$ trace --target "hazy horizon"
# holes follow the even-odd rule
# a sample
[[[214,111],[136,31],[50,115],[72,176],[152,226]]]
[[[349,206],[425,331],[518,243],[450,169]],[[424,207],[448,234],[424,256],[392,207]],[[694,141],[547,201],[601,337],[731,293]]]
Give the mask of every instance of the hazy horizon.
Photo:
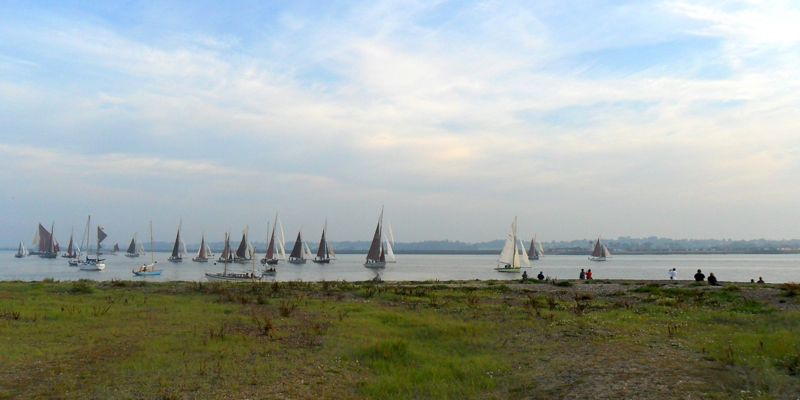
[[[0,172],[2,218],[0,245],[29,244],[37,224],[56,223],[56,237],[64,243],[72,226],[80,237],[88,213],[122,244],[136,231],[144,239],[152,219],[157,240],[169,240],[182,218],[187,243],[198,242],[203,231],[215,242],[227,229],[237,235],[248,224],[254,241],[266,236],[267,222],[279,211],[289,237],[300,229],[316,240],[326,218],[333,241],[370,239],[382,204],[399,242],[451,239],[476,243],[504,237],[515,215],[523,238],[536,234],[545,241],[618,236],[689,238],[776,239],[800,237],[800,118],[800,4],[787,1],[669,1],[618,2],[482,2],[438,1],[181,3],[113,2],[14,2],[0,5],[0,154],[6,163]]]

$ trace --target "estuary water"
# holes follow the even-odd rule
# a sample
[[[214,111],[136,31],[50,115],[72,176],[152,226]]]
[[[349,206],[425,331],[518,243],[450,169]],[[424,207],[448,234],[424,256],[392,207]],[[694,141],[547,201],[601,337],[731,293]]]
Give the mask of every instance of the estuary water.
[[[546,255],[540,260],[533,262],[527,274],[533,278],[541,270],[546,276],[561,279],[576,279],[581,268],[592,269],[595,279],[668,279],[667,270],[676,267],[681,280],[691,279],[698,267],[707,275],[712,272],[722,281],[748,282],[761,276],[769,283],[800,282],[800,254],[762,255],[733,254],[735,255],[618,255],[605,262],[589,262],[586,256],[560,255]],[[188,259],[181,263],[167,262],[168,253],[156,253],[158,268],[163,269],[162,275],[153,277],[134,277],[131,270],[150,260],[150,254],[137,258],[129,258],[122,255],[105,255],[107,267],[104,271],[91,272],[68,266],[66,258],[44,259],[34,255],[16,260],[12,251],[0,251],[0,281],[36,281],[48,278],[65,281],[82,279],[105,280],[195,281],[205,280],[204,273],[222,271],[222,263],[196,263]],[[382,280],[393,281],[520,279],[520,273],[500,273],[495,270],[497,255],[433,255],[397,254],[397,264],[390,264],[379,272]],[[362,281],[374,278],[377,272],[363,267],[365,255],[353,254],[342,254],[329,265],[318,265],[310,261],[302,266],[281,262],[277,267],[277,275],[273,279],[280,281]],[[229,268],[238,271],[251,271],[251,265],[229,264]]]

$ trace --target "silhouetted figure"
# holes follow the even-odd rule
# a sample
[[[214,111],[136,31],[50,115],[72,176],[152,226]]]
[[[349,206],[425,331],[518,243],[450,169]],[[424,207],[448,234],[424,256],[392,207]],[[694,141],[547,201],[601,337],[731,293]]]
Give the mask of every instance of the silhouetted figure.
[[[583,268],[582,268],[579,274],[579,278],[580,280],[584,280],[586,278],[586,274]]]
[[[542,271],[541,270],[537,276],[538,280],[544,280],[545,278],[545,277]]]
[[[592,280],[593,278],[592,274],[592,270],[590,269],[589,268],[586,274],[586,279],[588,280]]]
[[[705,276],[701,271],[699,268],[694,276],[695,281],[700,282],[704,281],[705,280]]]
[[[522,281],[524,282],[528,280],[528,276],[527,271],[523,271],[522,277]]]
[[[765,282],[761,276],[759,276],[757,283],[761,284],[765,284]]]
[[[708,283],[711,285],[718,285],[718,283],[717,279],[712,272],[712,273],[709,274],[708,279]]]

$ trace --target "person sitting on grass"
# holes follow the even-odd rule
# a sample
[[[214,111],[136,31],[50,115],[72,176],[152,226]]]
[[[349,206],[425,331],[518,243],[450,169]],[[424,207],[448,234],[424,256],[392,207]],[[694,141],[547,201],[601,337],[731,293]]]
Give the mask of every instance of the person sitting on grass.
[[[584,269],[581,269],[580,273],[579,274],[579,280],[584,280],[586,275]]]
[[[540,280],[540,281],[545,279],[545,277],[543,273],[543,271],[540,271],[538,275],[537,276],[538,280]]]
[[[670,280],[674,280],[677,279],[677,272],[676,268],[673,268],[668,272]]]
[[[708,283],[711,285],[718,285],[718,283],[717,279],[712,272],[712,273],[709,274],[708,279]]]
[[[761,276],[759,276],[757,283],[760,284],[765,284],[765,282]]]
[[[704,281],[705,280],[705,276],[701,271],[699,268],[694,276],[695,281],[700,282]]]
[[[526,282],[528,280],[528,276],[527,271],[523,271],[522,278],[522,282]]]
[[[593,279],[592,274],[592,270],[590,269],[589,268],[586,274],[586,278],[587,280],[591,280]]]

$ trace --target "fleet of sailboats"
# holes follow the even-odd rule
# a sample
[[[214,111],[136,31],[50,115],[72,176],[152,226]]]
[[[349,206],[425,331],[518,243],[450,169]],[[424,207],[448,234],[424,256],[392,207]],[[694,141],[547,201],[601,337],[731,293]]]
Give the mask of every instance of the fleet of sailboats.
[[[224,263],[225,267],[222,273],[205,273],[209,280],[257,280],[276,273],[274,266],[282,260],[295,264],[304,264],[310,259],[317,264],[327,264],[335,259],[335,251],[328,239],[327,221],[325,221],[315,256],[303,237],[302,229],[299,230],[291,252],[287,257],[285,250],[285,237],[283,227],[276,213],[273,225],[267,224],[268,239],[265,256],[260,263],[271,266],[257,274],[255,268],[256,252],[249,240],[249,228],[245,227],[238,247],[234,250],[230,243],[230,233],[226,232],[223,251],[217,261]],[[527,251],[517,232],[517,218],[515,217],[498,258],[495,270],[502,272],[518,272],[522,269],[530,267],[530,260],[539,260],[544,253],[543,247],[534,234]],[[92,216],[88,216],[84,238],[79,246],[74,239],[74,230],[70,235],[66,251],[61,257],[69,258],[69,264],[88,271],[100,271],[106,268],[104,260],[100,258],[103,240],[108,237],[102,225],[97,225],[94,246],[94,257],[87,256],[81,261],[81,247],[86,248],[88,255],[92,253],[90,238]],[[368,268],[385,268],[387,264],[396,262],[394,233],[390,223],[384,228],[384,209],[382,206],[372,240],[363,265]],[[39,223],[33,243],[37,250],[29,252],[22,241],[14,256],[20,258],[33,254],[46,258],[55,258],[58,253],[58,243],[53,235],[54,227],[53,222],[49,231]],[[178,227],[174,243],[168,261],[180,263],[187,254],[185,244],[181,237],[182,221]],[[150,222],[151,261],[132,271],[136,275],[160,275],[162,270],[156,269],[152,226]],[[598,236],[588,260],[595,261],[606,261],[612,254]],[[197,253],[191,260],[198,262],[207,262],[213,259],[214,255],[203,233]],[[144,248],[135,233],[125,253],[126,257],[138,257],[144,254]],[[227,269],[229,263],[253,264],[251,272],[232,272]],[[114,253],[120,249],[115,242]]]

